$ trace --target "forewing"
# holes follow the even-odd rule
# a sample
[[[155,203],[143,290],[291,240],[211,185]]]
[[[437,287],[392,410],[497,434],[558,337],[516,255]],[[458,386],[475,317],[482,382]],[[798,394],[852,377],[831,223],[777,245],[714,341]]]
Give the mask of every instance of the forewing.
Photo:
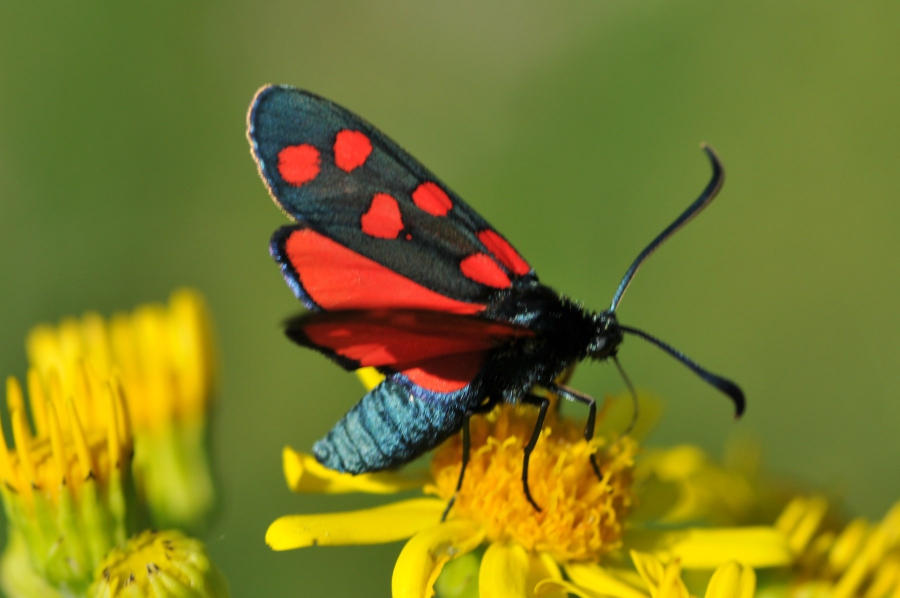
[[[485,310],[485,304],[460,301],[434,291],[314,230],[306,224],[282,227],[273,235],[270,250],[280,265],[284,276],[289,285],[308,308],[313,310],[410,309],[430,310],[461,314],[473,314]]]
[[[338,105],[310,93],[287,87],[270,86],[259,91],[250,110],[248,134],[261,174],[276,202],[287,214],[318,235],[430,291],[459,302],[480,306],[478,311],[519,280],[535,279],[531,267],[499,233],[420,163],[369,123]],[[273,254],[302,280],[304,265],[293,262],[284,232],[279,232],[273,240]],[[320,267],[338,269],[346,266],[337,259]],[[365,308],[373,306],[341,304],[340,309]]]

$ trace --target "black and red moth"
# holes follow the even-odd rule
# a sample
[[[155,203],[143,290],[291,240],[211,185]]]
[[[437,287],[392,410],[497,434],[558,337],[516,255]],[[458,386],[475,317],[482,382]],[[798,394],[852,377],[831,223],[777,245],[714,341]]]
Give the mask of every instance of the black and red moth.
[[[502,402],[533,404],[539,408],[535,430],[525,451],[522,477],[525,494],[534,506],[527,483],[529,457],[539,435],[549,401],[533,391],[540,388],[589,407],[585,438],[593,435],[596,407],[595,399],[556,382],[566,369],[585,358],[614,360],[625,333],[637,335],[666,350],[731,399],[739,416],[744,408],[743,392],[733,383],[711,373],[658,339],[617,322],[616,307],[638,268],[657,247],[710,203],[723,183],[723,169],[712,149],[705,147],[714,175],[701,196],[642,252],[625,275],[608,309],[592,313],[540,283],[532,268],[502,235],[406,151],[362,118],[324,98],[286,86],[266,86],[257,93],[248,114],[248,135],[259,171],[275,201],[296,224],[277,229],[269,247],[292,291],[310,311],[289,321],[286,334],[297,343],[323,353],[348,370],[375,366],[387,379],[362,398],[312,450],[326,467],[355,474],[392,468],[407,463],[462,429],[465,449],[460,484],[465,468],[469,418]],[[596,460],[591,461],[598,476],[603,476]]]

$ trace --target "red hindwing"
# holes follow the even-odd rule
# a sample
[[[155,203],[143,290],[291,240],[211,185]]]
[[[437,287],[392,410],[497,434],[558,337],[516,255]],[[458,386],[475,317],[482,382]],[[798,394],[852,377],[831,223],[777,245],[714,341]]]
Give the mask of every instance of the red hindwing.
[[[390,366],[397,370],[405,369],[405,365],[418,364],[431,360],[456,355],[482,353],[514,339],[531,336],[532,332],[527,329],[509,324],[473,317],[418,310],[381,310],[377,311],[352,311],[306,314],[291,321],[288,327],[288,335],[299,343],[333,354],[352,368]]]

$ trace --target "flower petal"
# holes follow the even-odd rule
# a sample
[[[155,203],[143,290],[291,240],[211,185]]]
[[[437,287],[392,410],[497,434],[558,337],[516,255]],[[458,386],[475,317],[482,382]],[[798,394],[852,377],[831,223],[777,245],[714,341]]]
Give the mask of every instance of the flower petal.
[[[283,452],[283,469],[288,486],[292,491],[300,493],[326,493],[331,494],[360,492],[374,494],[389,494],[421,487],[432,478],[425,472],[395,473],[375,473],[354,475],[331,470],[318,463],[312,455],[295,451],[290,447],[284,447]]]
[[[628,570],[620,570],[601,567],[592,563],[573,563],[566,565],[565,570],[569,578],[578,585],[588,589],[595,593],[616,598],[646,598],[646,593],[638,589],[641,585],[641,578],[632,571]]]
[[[681,567],[679,559],[675,559],[665,565],[653,554],[631,551],[631,557],[636,569],[647,585],[653,598],[689,598],[689,593],[681,578]]]
[[[737,562],[733,561],[717,568],[710,581],[705,596],[707,598],[753,598],[756,586],[756,578],[754,570]]]
[[[659,598],[690,598],[690,595],[681,577],[681,567],[679,559],[675,559],[666,565],[664,573],[658,594]]]
[[[534,594],[527,587],[527,583],[530,565],[528,552],[520,545],[516,543],[503,543],[497,542],[491,544],[485,552],[482,561],[479,578],[479,586],[481,598],[525,598]]]
[[[478,578],[482,555],[477,552],[470,553],[458,556],[446,562],[434,584],[434,594],[443,598],[479,598],[478,585]]]
[[[651,595],[655,598],[658,593],[658,589],[662,583],[665,572],[665,566],[657,557],[652,554],[640,552],[632,550],[630,554],[636,569],[639,574],[651,591]]]
[[[666,562],[678,558],[685,569],[712,569],[728,562],[736,560],[754,568],[774,567],[788,565],[793,561],[787,538],[783,533],[773,527],[759,526],[755,527],[723,528],[710,529],[696,528],[673,532],[635,532],[626,539],[626,544],[654,554]]]
[[[482,560],[479,579],[480,597],[485,598],[531,598],[535,596],[536,587],[545,581],[562,581],[562,574],[558,565],[549,554],[528,552],[518,543],[493,543],[487,550]],[[546,586],[540,595],[552,598],[566,598],[566,591],[554,586]]]
[[[796,497],[785,507],[775,524],[776,528],[787,536],[790,548],[795,555],[800,555],[807,547],[813,537],[826,513],[828,506],[827,501],[822,497]]]
[[[484,538],[484,530],[480,525],[468,520],[456,520],[442,523],[419,531],[407,542],[400,554],[394,568],[392,579],[392,598],[430,598],[433,594],[433,587],[443,567],[449,560],[469,552],[477,547]]]
[[[317,545],[350,545],[388,543],[410,537],[422,530],[434,525],[439,520],[446,504],[440,499],[418,498],[394,503],[374,508],[348,512],[284,516],[272,523],[266,533],[266,542],[273,550],[285,550]]]
[[[528,552],[529,566],[526,582],[526,595],[530,597],[535,596],[536,588],[541,582],[551,580],[562,581],[562,574],[558,565],[550,555],[546,553],[538,553]],[[556,590],[549,586],[541,595],[550,598],[567,598],[567,592]]]
[[[605,594],[598,593],[590,589],[584,588],[566,581],[551,579],[547,579],[538,583],[534,593],[535,597],[542,598],[546,596],[556,596],[562,589],[562,596],[566,593],[572,594],[580,598],[606,598]],[[640,595],[644,598],[647,596]]]
[[[371,390],[385,379],[385,376],[376,369],[372,367],[357,369],[356,374],[361,382],[367,390]]]

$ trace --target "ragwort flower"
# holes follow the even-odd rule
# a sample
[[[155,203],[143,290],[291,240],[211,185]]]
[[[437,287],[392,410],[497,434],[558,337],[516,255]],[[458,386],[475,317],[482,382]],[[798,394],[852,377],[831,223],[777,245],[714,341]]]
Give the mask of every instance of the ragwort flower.
[[[137,431],[150,439],[158,430],[184,432],[178,424],[203,422],[211,375],[208,325],[200,298],[189,292],[175,294],[168,310],[147,305],[130,316],[121,316],[108,325],[97,315],[63,322],[59,329],[38,326],[30,335],[28,344],[33,363],[27,375],[27,398],[17,378],[7,378],[6,397],[15,448],[9,449],[0,424],[0,492],[8,522],[8,542],[0,561],[0,588],[11,598],[188,596],[217,598],[229,596],[223,576],[208,559],[203,545],[176,532],[144,532],[128,537],[142,523],[145,506],[133,485],[132,465]],[[173,465],[184,468],[184,456],[144,440],[141,471],[170,472]],[[202,440],[196,435],[176,438],[178,450],[191,448],[184,440]],[[198,478],[186,475],[176,481],[188,485]],[[136,402],[127,392],[135,392],[145,403]],[[147,411],[136,418],[134,408]]]
[[[0,582],[8,596],[44,595],[57,589],[78,596],[92,581],[94,569],[110,549],[126,540],[129,530],[129,515],[133,515],[135,503],[130,484],[131,435],[121,389],[114,379],[100,379],[87,367],[76,370],[75,392],[68,397],[62,393],[59,377],[52,374],[46,381],[33,369],[28,374],[28,397],[34,422],[34,429],[27,419],[25,396],[18,381],[11,377],[7,380],[7,402],[16,447],[9,451],[0,427],[0,489],[9,525],[9,543],[4,555]],[[37,587],[44,587],[41,593],[35,594]]]
[[[129,598],[134,597],[173,598],[227,598],[230,594],[224,576],[209,558],[203,544],[176,531],[159,532],[145,531],[130,539],[126,544],[111,551],[97,569],[96,579],[87,592],[87,598]]]
[[[127,401],[134,438],[134,470],[139,489],[151,507],[154,523],[158,527],[178,526],[193,529],[201,528],[214,505],[214,488],[209,466],[207,418],[213,392],[215,368],[210,321],[204,300],[195,291],[181,290],[173,294],[168,306],[153,304],[143,305],[130,314],[118,314],[108,321],[96,314],[63,320],[58,326],[42,325],[32,330],[27,340],[28,355],[33,367],[46,376],[51,370],[58,371],[63,394],[72,394],[78,383],[78,370],[84,363],[102,378],[115,375],[120,379]]]
[[[823,497],[797,497],[787,505],[775,525],[788,537],[795,562],[790,571],[772,580],[769,590],[771,596],[854,598],[895,598],[900,596],[900,503],[896,503],[880,522],[874,524],[858,517],[843,525],[835,522],[836,517]]]
[[[654,555],[632,551],[631,556],[637,575],[629,571],[607,572],[603,575],[592,575],[586,587],[574,582],[549,579],[539,582],[535,595],[546,596],[558,589],[581,598],[599,598],[603,596],[613,596],[625,598],[691,598],[691,594],[682,577],[682,569],[679,559],[674,559],[666,564]],[[753,598],[756,588],[756,576],[753,569],[733,560],[717,567],[706,586],[705,598]]]
[[[536,588],[562,597],[567,590],[560,584],[567,578],[590,596],[590,592],[633,598],[641,594],[631,584],[624,593],[611,593],[597,581],[610,579],[610,571],[624,571],[625,548],[640,548],[667,563],[677,562],[688,568],[712,569],[736,559],[752,567],[784,564],[791,559],[784,535],[771,527],[659,530],[639,527],[628,518],[640,497],[634,494],[636,440],[599,432],[590,443],[583,439],[583,423],[548,413],[544,429],[531,457],[529,485],[534,498],[543,509],[537,513],[522,492],[521,474],[523,449],[533,431],[534,415],[528,408],[501,405],[489,416],[472,420],[470,459],[464,481],[446,521],[440,519],[447,502],[453,496],[461,466],[461,442],[456,436],[437,448],[431,463],[431,477],[424,484],[421,476],[385,473],[352,476],[325,469],[310,456],[286,448],[284,452],[285,477],[293,490],[301,492],[351,492],[387,493],[418,487],[434,498],[414,498],[355,512],[279,517],[269,528],[265,540],[276,551],[315,545],[370,544],[409,538],[395,565],[391,588],[395,598],[425,598],[432,595],[435,587],[442,596],[470,590],[475,583],[481,596],[533,596]],[[597,453],[603,479],[598,479],[589,464],[590,454]],[[463,578],[470,589],[448,589]],[[440,578],[446,564],[448,579]]]

